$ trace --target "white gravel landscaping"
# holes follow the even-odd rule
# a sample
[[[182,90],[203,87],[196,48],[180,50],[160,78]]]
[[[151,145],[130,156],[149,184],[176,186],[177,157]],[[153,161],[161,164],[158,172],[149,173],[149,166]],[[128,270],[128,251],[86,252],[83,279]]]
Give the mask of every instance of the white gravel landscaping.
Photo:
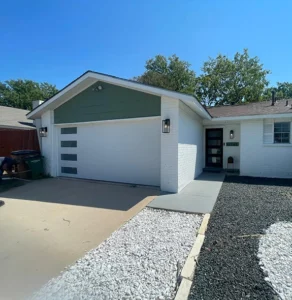
[[[265,235],[260,239],[258,256],[260,260],[260,264],[266,275],[266,281],[270,283],[273,288],[277,293],[281,299],[285,300],[292,299],[292,223],[286,222],[280,222],[272,225],[268,228]]]
[[[92,250],[70,267],[58,277],[51,280],[39,291],[31,299],[56,299],[61,300],[80,299],[173,299],[175,294],[177,262],[183,265],[193,245],[197,231],[202,221],[202,216],[146,208],[140,213],[114,233],[98,247]]]

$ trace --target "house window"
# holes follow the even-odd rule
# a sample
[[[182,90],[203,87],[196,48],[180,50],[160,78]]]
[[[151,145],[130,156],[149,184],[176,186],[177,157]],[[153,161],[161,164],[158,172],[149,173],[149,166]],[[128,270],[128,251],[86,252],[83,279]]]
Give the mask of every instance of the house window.
[[[290,143],[290,122],[275,122],[274,125],[274,143],[277,144],[282,143],[280,144],[286,143],[284,144]]]

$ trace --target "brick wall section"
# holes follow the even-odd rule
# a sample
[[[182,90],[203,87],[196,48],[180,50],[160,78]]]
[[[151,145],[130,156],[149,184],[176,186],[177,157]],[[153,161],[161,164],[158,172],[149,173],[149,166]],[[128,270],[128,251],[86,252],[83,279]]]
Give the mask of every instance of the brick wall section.
[[[200,117],[187,106],[181,102],[179,104],[179,124],[178,147],[178,192],[182,189],[190,182],[195,178],[202,173],[203,165],[203,130],[202,121]]]
[[[247,176],[273,177],[284,178],[292,178],[292,165],[291,152],[292,148],[290,144],[286,145],[274,145],[276,144],[266,145],[263,142],[263,119],[258,121],[245,121],[241,123],[241,142],[240,151],[241,155],[240,160],[240,175]]]
[[[168,118],[170,119],[170,133],[162,133],[162,128],[161,131],[161,181],[161,190],[176,193],[178,190],[178,144],[179,110],[179,102],[175,99],[170,98],[162,96],[161,101],[161,121]]]
[[[161,120],[169,118],[171,123],[171,129],[169,134],[161,134],[161,190],[171,192],[177,193],[202,172],[203,164],[203,128],[201,118],[187,106],[181,102],[171,98],[162,97],[161,104]]]
[[[46,174],[50,174],[52,176],[56,176],[57,174],[56,175],[57,162],[55,158],[57,156],[54,156],[57,148],[55,144],[56,134],[55,135],[56,128],[54,128],[54,119],[53,121],[54,116],[52,111],[47,111],[42,115],[41,120],[42,127],[47,127],[48,132],[47,133],[47,137],[42,137],[42,154],[45,158],[45,170]]]

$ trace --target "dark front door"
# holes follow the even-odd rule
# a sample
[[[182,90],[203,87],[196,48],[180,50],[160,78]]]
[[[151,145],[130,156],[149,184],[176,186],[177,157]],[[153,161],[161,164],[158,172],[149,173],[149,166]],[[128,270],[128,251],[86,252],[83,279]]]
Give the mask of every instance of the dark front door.
[[[223,164],[223,129],[221,128],[219,129],[206,129],[206,167],[215,167],[222,168]]]

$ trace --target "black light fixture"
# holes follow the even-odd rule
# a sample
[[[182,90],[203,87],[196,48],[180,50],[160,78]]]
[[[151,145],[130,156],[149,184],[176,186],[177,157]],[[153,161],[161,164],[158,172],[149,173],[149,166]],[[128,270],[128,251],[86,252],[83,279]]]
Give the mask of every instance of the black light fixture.
[[[47,127],[42,127],[39,129],[40,137],[46,137],[47,135]]]
[[[230,139],[233,139],[234,137],[234,131],[232,130],[230,130]]]
[[[162,132],[165,133],[170,133],[170,119],[166,119],[162,121]]]

